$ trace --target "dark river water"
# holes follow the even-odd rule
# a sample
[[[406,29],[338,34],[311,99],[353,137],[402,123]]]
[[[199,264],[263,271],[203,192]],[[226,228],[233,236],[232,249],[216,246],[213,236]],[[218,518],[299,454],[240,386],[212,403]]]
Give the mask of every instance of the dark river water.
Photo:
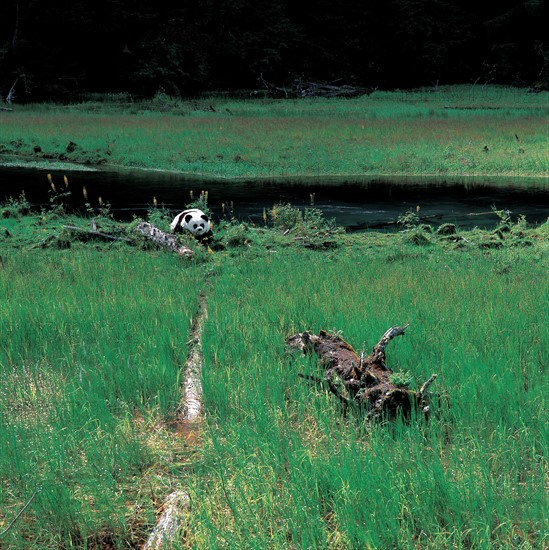
[[[196,198],[202,190],[208,190],[209,206],[215,218],[222,216],[222,204],[233,205],[234,217],[244,221],[261,221],[264,209],[268,209],[278,202],[290,203],[299,207],[313,206],[323,211],[326,217],[335,219],[338,224],[353,230],[373,228],[391,229],[400,215],[419,206],[419,216],[430,224],[454,223],[463,228],[481,227],[486,228],[494,227],[499,221],[492,208],[511,210],[513,219],[523,214],[531,225],[544,222],[549,215],[549,183],[545,180],[530,179],[525,186],[503,186],[501,180],[474,182],[463,180],[435,183],[419,178],[389,182],[373,179],[369,181],[349,183],[321,178],[297,181],[269,182],[243,182],[191,179],[176,173],[134,170],[119,170],[71,171],[52,167],[48,169],[0,167],[0,201],[17,196],[23,191],[30,202],[36,207],[48,205],[51,194],[47,174],[51,173],[57,189],[64,190],[64,175],[68,178],[70,195],[64,201],[77,210],[84,210],[85,201],[82,187],[86,188],[89,203],[96,208],[100,199],[111,204],[111,211],[116,219],[129,220],[135,215],[143,215],[152,204],[155,196],[158,204],[176,212],[182,210],[190,201],[191,190]]]

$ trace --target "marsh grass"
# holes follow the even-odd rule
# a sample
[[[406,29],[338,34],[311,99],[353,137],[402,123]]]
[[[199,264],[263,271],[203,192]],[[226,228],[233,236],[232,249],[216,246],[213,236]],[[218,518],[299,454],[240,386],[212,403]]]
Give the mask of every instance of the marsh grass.
[[[37,494],[23,517],[0,541],[0,545],[12,548],[103,547],[108,543],[121,546],[123,541],[140,540],[144,521],[154,521],[156,481],[160,469],[176,469],[173,438],[160,424],[173,415],[178,406],[180,369],[185,360],[190,326],[202,277],[192,266],[184,269],[170,255],[127,250],[123,256],[116,250],[71,247],[70,251],[36,251],[3,257],[0,279],[0,324],[3,338],[0,348],[0,467],[2,486],[0,493],[1,525],[5,527],[35,490]],[[171,271],[170,282],[164,280],[164,272]]]
[[[179,486],[190,492],[192,507],[174,548],[505,548],[538,549],[547,544],[544,529],[547,434],[545,394],[549,343],[546,329],[548,223],[533,229],[502,217],[496,232],[471,231],[440,235],[414,223],[395,234],[337,235],[338,247],[319,252],[306,248],[291,232],[305,221],[285,204],[285,224],[278,226],[266,216],[264,227],[218,224],[220,249],[189,262],[160,251],[118,243],[72,242],[69,250],[33,247],[67,220],[47,215],[11,216],[1,221],[10,234],[0,241],[0,327],[0,532],[35,494],[32,502],[0,542],[10,548],[127,547],[142,544],[157,518],[165,496]],[[345,416],[329,391],[298,377],[298,373],[320,376],[315,358],[287,354],[284,340],[296,331],[328,329],[338,332],[359,351],[368,352],[390,325],[410,322],[406,336],[390,343],[387,362],[412,389],[437,372],[432,420],[371,424],[355,409]],[[198,448],[167,429],[179,402],[180,370],[185,361],[191,321],[201,290],[207,287],[208,314],[203,332],[205,418]],[[170,217],[161,209],[154,209],[149,218],[166,225]],[[418,233],[428,242],[418,247]]]
[[[548,113],[547,93],[531,94],[524,90],[495,87],[456,86],[409,92],[381,92],[355,99],[275,100],[233,100],[225,98],[206,98],[201,102],[172,101],[170,108],[164,109],[154,102],[133,104],[129,110],[121,106],[117,114],[105,103],[62,106],[42,105],[22,106],[3,118],[0,128],[0,152],[32,155],[36,157],[147,168],[174,170],[189,174],[228,179],[273,178],[294,178],[316,176],[343,176],[356,179],[378,176],[488,177],[509,176],[516,178],[546,175],[548,168],[546,120]],[[201,109],[202,105],[215,105],[215,111]]]
[[[204,339],[205,358],[204,387],[207,415],[204,460],[197,468],[193,513],[189,521],[190,544],[200,547],[345,548],[542,548],[544,537],[543,526],[547,457],[544,403],[548,341],[544,326],[549,300],[546,284],[546,258],[515,249],[443,253],[402,243],[392,260],[387,251],[354,243],[345,252],[320,254],[281,250],[259,262],[243,259],[222,273],[209,302],[209,318]],[[397,371],[413,373],[415,380],[424,381],[434,372],[440,373],[436,389],[449,397],[441,401],[431,424],[367,425],[359,413],[343,417],[331,394],[296,377],[300,373],[319,375],[314,359],[287,356],[283,341],[297,330],[339,329],[358,350],[369,350],[389,325],[405,322],[412,324],[405,338],[390,344],[388,363]],[[498,271],[501,263],[512,265],[507,273]]]

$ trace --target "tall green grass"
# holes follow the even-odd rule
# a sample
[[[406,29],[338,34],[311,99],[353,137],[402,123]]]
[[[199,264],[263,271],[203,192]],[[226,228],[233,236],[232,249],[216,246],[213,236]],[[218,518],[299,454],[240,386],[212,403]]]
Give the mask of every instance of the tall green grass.
[[[524,90],[494,87],[460,86],[410,92],[377,92],[357,99],[271,100],[235,100],[219,97],[190,102],[167,98],[163,101],[131,104],[116,111],[107,104],[58,106],[44,105],[18,106],[15,112],[3,115],[0,130],[0,152],[33,155],[39,159],[60,157],[75,161],[181,171],[188,174],[227,179],[290,178],[317,176],[341,176],[354,179],[382,176],[488,177],[509,176],[514,178],[546,176],[549,168],[547,149],[547,117],[549,113],[547,93],[531,94]],[[68,142],[76,143],[78,147],[67,152]]]
[[[0,547],[19,548],[120,547],[144,537],[142,530],[155,519],[156,491],[155,477],[174,460],[173,445],[158,423],[173,416],[179,402],[180,370],[186,359],[191,319],[195,311],[202,278],[200,271],[167,254],[74,247],[64,251],[13,252],[3,256],[0,271],[0,330],[0,532],[9,525],[34,492],[35,497],[20,520],[0,539]]]
[[[403,244],[383,249],[355,244],[345,251],[325,254],[279,250],[256,262],[245,253],[233,267],[224,270],[209,301],[209,315],[204,338],[205,359],[204,388],[207,425],[203,463],[198,465],[193,492],[193,507],[183,547],[213,548],[543,548],[546,535],[544,526],[547,455],[546,391],[549,342],[545,325],[549,302],[546,256],[523,249],[441,252]],[[440,375],[433,390],[446,393],[430,424],[367,425],[358,413],[343,417],[332,395],[298,378],[297,373],[320,374],[315,359],[286,355],[283,341],[296,330],[338,329],[358,349],[368,351],[390,325],[410,322],[406,336],[391,343],[387,362],[397,371],[410,371],[419,385],[435,372]]]
[[[457,235],[457,244],[431,233],[427,244],[412,238],[419,229],[395,234],[332,235],[338,248],[318,252],[296,247],[292,240],[267,229],[219,226],[221,240],[189,262],[165,253],[126,246],[73,242],[69,249],[31,248],[46,235],[58,232],[63,219],[46,215],[23,217],[12,203],[0,248],[0,529],[0,548],[97,548],[138,546],[145,540],[159,514],[164,498],[177,486],[191,493],[192,509],[173,547],[218,548],[534,548],[546,545],[545,529],[547,452],[546,398],[548,351],[547,223],[533,230],[519,223],[501,237],[477,232]],[[321,375],[316,359],[286,353],[284,340],[297,330],[338,330],[359,351],[369,351],[389,325],[411,323],[406,335],[393,341],[388,349],[388,363],[396,372],[410,372],[417,387],[433,373],[440,374],[432,389],[441,393],[430,422],[368,424],[357,410],[344,415],[331,393],[298,377],[298,373]],[[200,450],[166,429],[180,400],[180,372],[187,355],[191,320],[202,289],[207,289],[208,314],[203,331],[205,418]],[[10,523],[30,500],[21,517],[10,528]]]

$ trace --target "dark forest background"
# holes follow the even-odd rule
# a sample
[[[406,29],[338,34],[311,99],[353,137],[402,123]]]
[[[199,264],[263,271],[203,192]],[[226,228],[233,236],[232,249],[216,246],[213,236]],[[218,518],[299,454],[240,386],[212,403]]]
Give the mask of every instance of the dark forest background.
[[[3,100],[76,100],[93,93],[126,93],[145,98],[161,92],[171,95],[191,96],[207,91],[230,91],[262,88],[261,78],[277,86],[289,85],[296,79],[329,82],[384,89],[405,88],[469,82],[509,84],[547,90],[549,81],[548,4],[542,0],[484,2],[480,0],[253,0],[155,0],[1,0],[0,5],[0,93]]]

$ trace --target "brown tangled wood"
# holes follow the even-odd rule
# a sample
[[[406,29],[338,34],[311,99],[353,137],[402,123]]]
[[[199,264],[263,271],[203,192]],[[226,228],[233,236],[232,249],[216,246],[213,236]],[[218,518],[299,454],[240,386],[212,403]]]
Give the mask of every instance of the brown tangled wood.
[[[314,352],[320,359],[320,363],[325,368],[324,379],[330,391],[344,404],[345,408],[354,403],[366,409],[369,418],[395,419],[399,414],[408,419],[415,410],[426,416],[429,414],[429,397],[427,391],[437,375],[433,374],[416,392],[396,384],[391,379],[392,371],[386,364],[385,350],[389,342],[396,336],[403,335],[408,325],[392,327],[386,331],[367,357],[359,356],[352,346],[337,334],[321,331],[318,335],[308,332],[298,333],[290,337],[287,342],[288,347],[307,353]],[[317,381],[322,381],[314,376],[299,375],[304,378]]]

